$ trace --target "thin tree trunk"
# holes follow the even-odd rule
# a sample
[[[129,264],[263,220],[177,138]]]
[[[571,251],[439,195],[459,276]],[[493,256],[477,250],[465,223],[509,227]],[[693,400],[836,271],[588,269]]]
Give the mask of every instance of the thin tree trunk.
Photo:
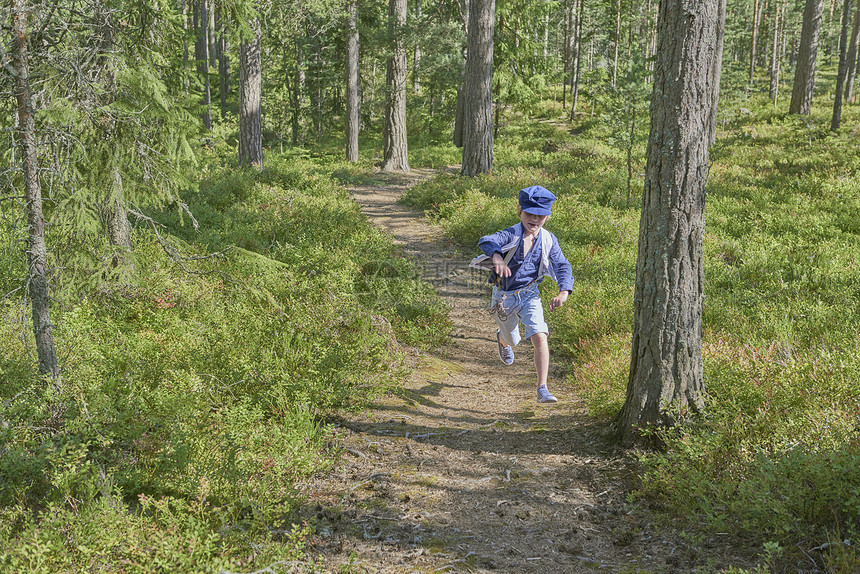
[[[574,120],[578,103],[581,60],[582,32],[584,0],[574,0],[576,7],[574,33],[574,47],[571,65],[571,108],[570,119]]]
[[[617,435],[623,445],[633,444],[648,427],[670,425],[703,408],[702,315],[704,297],[703,274],[704,202],[708,168],[708,150],[715,137],[716,115],[725,18],[725,3],[703,0],[683,2],[668,0],[660,4],[657,56],[651,111],[651,122],[640,226],[634,300],[633,342],[626,401],[617,419]]]
[[[416,39],[413,55],[413,89],[414,93],[419,94],[421,90],[420,69],[421,71],[421,51],[420,42]],[[422,0],[415,0],[416,21],[419,27],[423,25],[421,20],[422,16]]]
[[[856,69],[858,48],[858,43],[860,43],[860,1],[858,1],[855,11],[853,25],[848,53],[847,70],[845,97],[845,101],[854,103],[854,82],[856,73]]]
[[[28,226],[28,280],[32,306],[32,319],[40,372],[52,379],[55,390],[59,391],[61,387],[60,372],[53,337],[53,328],[50,317],[50,301],[48,283],[48,266],[45,239],[45,223],[42,208],[42,196],[39,175],[38,150],[35,131],[35,115],[31,94],[26,28],[29,11],[26,0],[12,0],[11,7],[13,46],[13,63],[16,73],[14,80],[14,95],[16,99],[18,124],[16,130],[24,180]]]
[[[566,109],[568,87],[573,85],[570,74],[571,70],[571,63],[573,48],[573,13],[575,0],[564,0],[563,59],[563,74],[562,109]]]
[[[614,89],[617,85],[617,74],[618,68],[619,50],[621,27],[621,0],[617,0],[616,5],[616,26],[615,31],[614,54],[612,68],[612,85]]]
[[[218,41],[219,48],[218,52],[219,88],[219,94],[221,114],[223,120],[226,116],[228,108],[227,101],[227,97],[231,92],[230,64],[229,59],[230,46],[227,37],[226,25],[222,20],[220,26]]]
[[[208,42],[208,25],[207,0],[197,0],[196,10],[194,11],[195,19],[195,27],[197,38],[195,49],[195,54],[197,70],[198,75],[203,85],[203,92],[201,104],[204,108],[202,118],[204,127],[208,131],[212,131],[211,104],[211,96],[208,63],[209,65]]]
[[[384,131],[384,155],[382,169],[386,171],[409,171],[406,124],[406,51],[404,43],[404,30],[407,14],[406,0],[389,0],[389,37],[392,53],[388,60],[387,71],[386,113]]]
[[[253,35],[252,39],[241,44],[240,49],[239,129],[239,166],[253,166],[259,169],[263,169],[262,126],[261,106],[262,84],[261,55],[261,32],[259,19],[250,22]]]
[[[833,110],[830,127],[831,131],[836,131],[840,128],[843,97],[843,93],[847,71],[848,60],[847,55],[848,33],[850,22],[850,0],[843,0],[842,21],[839,43],[839,61],[837,79]]]
[[[295,45],[295,66],[293,73],[292,108],[292,141],[293,145],[298,145],[301,140],[301,112],[303,104],[305,82],[304,65],[303,60],[304,52],[300,42],[297,38]]]
[[[493,41],[495,22],[495,0],[471,0],[469,14],[468,55],[466,65],[464,92],[463,150],[461,174],[471,177],[488,172],[492,169],[493,155],[493,96],[492,92],[493,72]]]
[[[751,38],[751,48],[749,74],[749,85],[752,87],[754,80],[758,34],[759,28],[759,8],[760,4],[759,0],[754,0],[753,11],[753,16]]]
[[[346,53],[347,114],[346,131],[346,159],[350,162],[357,162],[359,158],[360,101],[359,60],[359,33],[357,25],[358,19],[358,5],[357,0],[350,0],[348,7]]]
[[[215,18],[215,0],[207,0],[208,4],[208,16],[207,37],[208,47],[207,51],[209,60],[209,66],[216,68],[218,67],[217,52],[216,44],[217,40]]]
[[[779,40],[782,26],[784,26],[782,13],[785,7],[784,1],[778,4],[775,3],[774,8],[772,48],[770,67],[770,84],[769,95],[774,103],[774,108],[777,105],[781,59],[780,54],[780,44]]]
[[[793,86],[789,113],[806,115],[810,114],[816,68],[816,59],[823,8],[823,0],[806,0],[806,4],[803,17],[803,24]]]

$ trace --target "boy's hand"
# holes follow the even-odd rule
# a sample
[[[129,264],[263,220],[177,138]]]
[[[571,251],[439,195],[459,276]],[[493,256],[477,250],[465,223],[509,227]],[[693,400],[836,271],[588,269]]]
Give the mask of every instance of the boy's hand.
[[[559,308],[564,304],[568,297],[569,292],[565,290],[561,292],[549,302],[550,311],[554,311]]]
[[[504,277],[505,278],[511,276],[511,271],[500,254],[497,252],[493,254],[493,262],[495,269],[496,274],[500,277]]]

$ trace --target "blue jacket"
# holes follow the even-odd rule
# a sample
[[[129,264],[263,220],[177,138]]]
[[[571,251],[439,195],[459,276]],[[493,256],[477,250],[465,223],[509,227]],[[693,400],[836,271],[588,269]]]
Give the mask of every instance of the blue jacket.
[[[485,255],[476,257],[469,266],[490,269],[490,283],[495,283],[496,275],[491,257],[497,252],[506,257],[511,249],[516,249],[507,263],[513,274],[509,277],[502,279],[500,287],[504,290],[516,290],[536,280],[542,281],[545,276],[552,278],[559,286],[559,291],[572,291],[573,282],[572,267],[564,255],[554,234],[542,228],[534,245],[528,255],[530,259],[533,255],[532,251],[536,248],[540,249],[540,261],[536,274],[523,276],[517,273],[524,262],[522,243],[523,225],[519,223],[511,227],[481,238],[478,245]]]

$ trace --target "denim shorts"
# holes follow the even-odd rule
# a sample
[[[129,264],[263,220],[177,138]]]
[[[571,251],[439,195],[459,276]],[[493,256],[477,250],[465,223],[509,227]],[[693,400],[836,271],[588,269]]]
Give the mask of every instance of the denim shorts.
[[[491,306],[491,313],[499,328],[500,338],[505,345],[515,346],[520,342],[519,323],[523,324],[525,331],[524,336],[527,340],[537,333],[548,333],[548,327],[544,319],[543,309],[539,291],[539,282],[535,281],[522,288],[514,291],[503,291],[494,285]]]

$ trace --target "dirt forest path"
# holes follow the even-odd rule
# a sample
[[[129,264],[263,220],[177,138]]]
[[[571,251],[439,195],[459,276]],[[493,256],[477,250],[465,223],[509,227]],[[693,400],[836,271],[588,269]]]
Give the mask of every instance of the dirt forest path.
[[[557,364],[550,373],[550,389],[560,398],[557,405],[536,404],[533,358],[531,344],[517,346],[515,364],[507,368],[497,359],[494,324],[484,308],[487,290],[467,268],[468,260],[421,214],[396,203],[404,189],[432,173],[416,171],[403,175],[375,174],[375,184],[350,189],[369,219],[389,232],[401,247],[404,256],[413,259],[450,306],[455,333],[450,346],[432,353],[411,351],[416,367],[401,391],[380,399],[369,411],[346,416],[339,424],[348,448],[340,465],[329,475],[310,484],[308,518],[318,526],[313,545],[314,557],[325,572],[407,573],[458,572],[565,573],[588,572],[691,572],[706,560],[712,567],[738,563],[713,540],[694,545],[655,526],[647,511],[625,502],[631,471],[625,453],[612,447],[606,437],[607,425],[597,425],[585,416],[581,401],[564,386]]]

